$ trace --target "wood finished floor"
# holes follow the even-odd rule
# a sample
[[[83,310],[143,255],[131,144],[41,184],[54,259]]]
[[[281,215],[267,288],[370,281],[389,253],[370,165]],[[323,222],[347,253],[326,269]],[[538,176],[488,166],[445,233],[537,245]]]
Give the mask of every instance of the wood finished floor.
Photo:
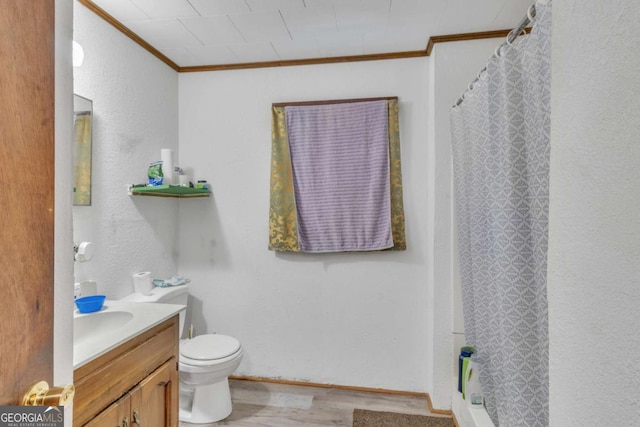
[[[352,415],[355,408],[413,414],[440,416],[429,413],[426,398],[389,394],[303,386],[267,383],[241,380],[230,380],[231,393],[233,405],[233,413],[226,419],[214,424],[196,424],[180,423],[180,427],[205,426],[227,426],[249,427],[262,426],[266,427],[319,426],[352,426]]]

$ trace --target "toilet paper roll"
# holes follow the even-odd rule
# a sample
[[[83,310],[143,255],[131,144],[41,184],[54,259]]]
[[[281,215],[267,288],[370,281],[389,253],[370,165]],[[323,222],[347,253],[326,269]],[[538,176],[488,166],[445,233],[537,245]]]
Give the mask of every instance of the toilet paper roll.
[[[152,280],[151,277],[151,273],[147,271],[148,272],[141,272],[133,274],[134,291],[141,294],[146,296],[150,295],[153,288]]]
[[[93,248],[91,242],[82,242],[77,245],[75,259],[79,262],[86,262],[91,260],[93,256]]]
[[[163,174],[163,185],[174,185],[173,178],[174,171],[173,160],[173,151],[170,149],[161,149],[162,170]]]
[[[79,283],[80,292],[80,296],[84,297],[85,296],[96,295],[97,293],[97,284],[95,281],[91,280],[87,280]]]

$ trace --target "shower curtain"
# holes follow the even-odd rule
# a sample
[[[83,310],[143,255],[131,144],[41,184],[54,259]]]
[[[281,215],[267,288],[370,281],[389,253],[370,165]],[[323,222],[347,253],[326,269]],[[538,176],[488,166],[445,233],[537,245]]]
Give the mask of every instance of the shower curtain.
[[[503,427],[548,426],[548,335],[546,281],[548,222],[550,104],[551,1],[537,1],[535,25],[529,35],[519,37],[513,44],[504,46],[490,59],[486,69],[472,89],[465,94],[463,102],[452,110],[451,115],[456,211],[457,217],[466,343],[475,347],[488,412],[495,424]]]

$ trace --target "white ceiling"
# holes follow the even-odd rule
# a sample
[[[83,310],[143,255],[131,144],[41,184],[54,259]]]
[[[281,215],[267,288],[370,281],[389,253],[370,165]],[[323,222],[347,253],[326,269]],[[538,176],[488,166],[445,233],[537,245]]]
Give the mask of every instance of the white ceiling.
[[[430,36],[506,29],[515,27],[534,0],[93,0],[93,2],[181,67],[362,55],[425,50]]]

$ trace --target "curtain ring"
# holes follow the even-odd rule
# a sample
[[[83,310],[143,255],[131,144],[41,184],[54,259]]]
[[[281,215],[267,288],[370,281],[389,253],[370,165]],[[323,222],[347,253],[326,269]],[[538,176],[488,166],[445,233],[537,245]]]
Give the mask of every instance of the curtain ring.
[[[535,16],[533,16],[533,12],[535,9],[535,4],[532,4],[527,10],[527,17],[532,24],[535,20]]]
[[[510,42],[510,39],[513,33],[513,30],[511,30],[507,36],[506,40],[506,44],[510,46],[514,45],[513,44],[518,38],[519,37],[527,34],[526,27],[524,27],[520,32],[513,40],[514,41]]]

